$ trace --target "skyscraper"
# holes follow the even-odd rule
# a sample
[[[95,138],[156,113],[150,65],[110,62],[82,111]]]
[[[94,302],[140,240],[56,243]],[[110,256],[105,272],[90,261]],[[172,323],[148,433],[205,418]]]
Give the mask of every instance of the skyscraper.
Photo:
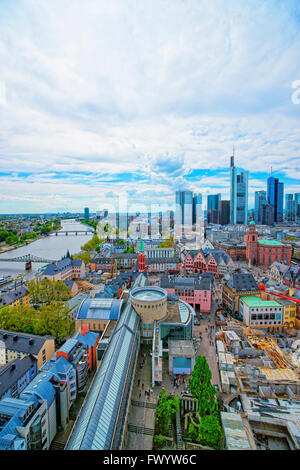
[[[236,213],[236,224],[247,224],[248,220],[248,171],[237,174],[237,184]]]
[[[267,195],[268,203],[273,205],[274,209],[274,221],[278,223],[283,221],[283,210],[284,188],[284,184],[277,179],[272,176],[270,176],[267,181]]]
[[[267,204],[267,193],[264,189],[260,191],[256,191],[255,194],[255,202],[254,219],[256,224],[263,224],[263,204]]]
[[[202,216],[202,194],[198,193],[200,194],[194,194],[193,197],[193,224],[196,224],[198,218]]]
[[[193,195],[192,191],[187,190],[183,191],[176,191],[176,201],[175,224],[175,235],[180,237],[182,233],[189,232],[192,230],[193,220]]]
[[[214,195],[208,195],[207,198],[207,222],[209,223],[218,224],[219,222],[219,206],[221,198],[221,194],[218,194]]]
[[[235,166],[234,165],[234,148],[233,150],[233,154],[230,161],[230,224],[247,224],[248,220],[248,171],[242,172],[238,174]]]
[[[89,208],[84,208],[84,218],[85,220],[89,220]]]
[[[228,225],[230,222],[230,200],[220,200],[219,207],[219,223],[222,225]]]
[[[236,224],[236,176],[237,174],[236,169],[234,165],[234,148],[233,151],[233,155],[231,156],[230,163],[230,224]]]

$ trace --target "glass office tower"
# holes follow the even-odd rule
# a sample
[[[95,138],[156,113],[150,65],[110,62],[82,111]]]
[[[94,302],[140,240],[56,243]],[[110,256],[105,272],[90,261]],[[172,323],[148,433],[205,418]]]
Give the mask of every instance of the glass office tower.
[[[284,183],[279,182],[278,178],[274,178],[273,176],[270,176],[267,181],[267,193],[268,203],[273,205],[274,209],[274,222],[283,222],[283,210],[284,188]]]
[[[267,200],[267,192],[263,190],[259,191],[255,191],[255,202],[254,219],[257,224],[263,224],[263,205],[268,203]]]
[[[219,209],[221,197],[221,194],[217,194],[215,195],[211,195],[207,196],[207,223],[219,224]]]
[[[175,235],[179,236],[183,233],[192,231],[193,219],[193,195],[192,191],[187,190],[185,191],[176,191],[176,201],[175,224]]]

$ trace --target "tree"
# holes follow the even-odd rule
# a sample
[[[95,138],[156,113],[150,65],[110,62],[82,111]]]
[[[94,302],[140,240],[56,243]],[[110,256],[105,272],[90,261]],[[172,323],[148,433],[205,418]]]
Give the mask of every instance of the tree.
[[[202,417],[199,425],[199,432],[197,440],[200,444],[215,448],[216,449],[220,449],[222,445],[223,437],[223,432],[221,427],[219,421],[217,414],[213,414],[211,415],[207,415]]]
[[[91,254],[87,252],[84,253],[75,255],[73,255],[73,259],[81,259],[84,263],[86,265],[90,263],[91,259]]]
[[[159,435],[155,435],[153,439],[154,447],[156,449],[161,449],[163,447],[164,443],[164,438],[162,434],[157,434]]]
[[[165,242],[161,242],[158,247],[159,248],[173,248],[174,246],[174,237],[172,236],[166,238]]]
[[[96,234],[94,237],[81,247],[81,250],[86,251],[91,251],[95,249],[97,245],[102,244],[104,240],[99,238]]]
[[[8,330],[34,334],[43,336],[46,335],[51,335],[56,337],[56,343],[60,343],[66,336],[70,336],[74,330],[74,322],[70,316],[68,306],[62,302],[53,302],[48,305],[41,305],[37,311],[35,308],[21,305],[19,306],[5,306],[0,309],[0,328]]]
[[[198,411],[201,417],[202,416],[213,413],[217,408],[217,404],[215,396],[216,392],[215,389],[211,383],[211,372],[205,356],[199,355],[196,360],[195,366],[192,372],[191,376],[189,380],[189,387],[190,391],[193,396],[198,402]]]
[[[71,292],[70,290],[63,281],[50,280],[45,278],[40,281],[30,281],[27,286],[28,292],[29,290],[29,295],[33,303],[37,305],[44,304],[49,305],[53,301],[67,300],[71,298]]]
[[[35,324],[37,320],[37,314],[36,310],[32,307],[28,307],[21,305],[16,306],[5,306],[0,309],[0,328],[13,331],[26,332],[33,332]]]
[[[166,391],[163,387],[157,404],[156,413],[156,420],[158,424],[165,433],[166,432],[169,419],[172,415],[179,411],[179,397],[175,396],[171,397],[168,396]]]
[[[193,423],[190,423],[189,426],[188,432],[188,436],[186,436],[192,440],[192,441],[196,441],[198,437],[198,435],[197,430]]]
[[[49,305],[44,305],[40,307],[39,312],[38,318],[34,328],[35,334],[40,335],[52,335],[56,337],[57,344],[59,343],[67,336],[71,335],[74,329],[74,322],[70,316],[68,308],[63,302],[53,302]]]

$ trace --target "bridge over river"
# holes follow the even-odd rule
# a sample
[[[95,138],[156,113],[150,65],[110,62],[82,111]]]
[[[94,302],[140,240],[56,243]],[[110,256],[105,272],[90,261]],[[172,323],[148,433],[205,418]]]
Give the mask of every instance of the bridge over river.
[[[75,236],[80,235],[90,235],[94,233],[96,233],[92,230],[58,230],[60,231],[53,232],[49,235],[55,236],[64,235],[66,236],[71,235]]]
[[[30,254],[26,254],[21,256],[9,258],[0,258],[0,262],[25,262],[25,269],[27,270],[31,269],[32,265],[32,263],[37,263],[48,264],[55,263],[58,261],[56,260],[51,260],[44,258],[38,257],[34,255]]]

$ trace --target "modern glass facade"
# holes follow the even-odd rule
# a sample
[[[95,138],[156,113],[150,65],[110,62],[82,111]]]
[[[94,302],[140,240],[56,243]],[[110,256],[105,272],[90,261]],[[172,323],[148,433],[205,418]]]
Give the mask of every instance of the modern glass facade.
[[[201,219],[203,214],[202,213],[202,194],[194,194],[193,197],[193,224],[200,223],[199,219]]]
[[[234,165],[234,156],[231,157],[230,174],[230,224],[236,224],[236,176],[237,174],[236,169]]]
[[[236,224],[247,224],[248,220],[248,172],[242,172],[237,175],[236,191]]]
[[[207,222],[210,223],[218,224],[219,222],[219,207],[221,199],[221,194],[217,194],[215,195],[211,195],[207,196]]]
[[[267,192],[263,190],[261,191],[256,191],[255,194],[255,202],[254,219],[257,224],[263,224],[263,204],[267,204]]]
[[[190,191],[176,191],[176,205],[175,222],[177,227],[182,227],[182,232],[189,231],[191,230],[193,222],[193,193]]]
[[[234,165],[234,155],[231,158],[230,183],[230,224],[247,224],[248,220],[248,172],[241,172],[239,175]]]
[[[85,208],[84,211],[84,218],[85,220],[89,220],[89,208]]]
[[[274,222],[283,222],[283,210],[284,188],[284,183],[279,182],[278,178],[274,178],[273,176],[270,176],[267,181],[267,195],[268,203],[274,205]]]

